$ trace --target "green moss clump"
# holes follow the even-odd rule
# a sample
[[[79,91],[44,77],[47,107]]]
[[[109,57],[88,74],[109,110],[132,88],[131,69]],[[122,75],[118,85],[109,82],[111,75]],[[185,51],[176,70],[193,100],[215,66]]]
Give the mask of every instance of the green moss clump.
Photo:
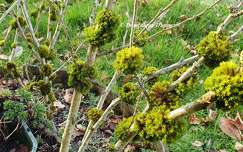
[[[154,141],[161,141],[164,143],[170,143],[174,141],[181,135],[182,135],[183,124],[181,122],[174,120],[168,119],[168,115],[170,111],[166,106],[160,106],[153,109],[147,113],[142,113],[137,115],[136,118],[136,124],[134,128],[138,128],[139,131],[138,136],[143,139],[153,142]]]
[[[139,35],[140,31],[141,30],[136,30],[134,34],[134,45],[140,47],[142,47],[146,45],[148,41],[148,36],[149,38],[148,32],[146,32],[146,31],[140,34]]]
[[[128,128],[130,128],[132,124],[134,119],[136,118],[132,117],[127,117],[129,118],[125,118],[120,122],[119,122],[115,129],[115,133],[114,133],[117,138],[123,141],[127,141],[132,134],[136,133],[135,130],[133,131],[130,129]]]
[[[58,14],[59,16],[58,11],[58,7],[56,5],[52,5],[51,9],[50,18],[51,21],[56,21],[58,18]]]
[[[154,73],[155,72],[159,70],[157,68],[152,66],[147,66],[149,67],[145,67],[143,71],[143,75],[147,77],[148,77]],[[154,82],[156,82],[160,79],[157,77],[153,77],[155,78],[150,79],[148,83],[150,87],[151,86],[154,84],[156,83]]]
[[[19,78],[20,77],[20,73],[17,66],[14,62],[8,62],[6,65],[6,71],[9,75],[10,73],[10,77],[11,76],[14,78]]]
[[[115,60],[113,65],[116,70],[122,72],[126,74],[133,74],[139,70],[143,66],[143,62],[144,56],[141,49],[136,47],[132,47],[130,48],[126,48],[120,51],[116,54],[116,60]]]
[[[133,82],[129,82],[125,84],[124,84],[122,88],[121,88],[119,92],[121,100],[124,102],[131,104],[135,104],[136,103],[136,99],[139,94],[139,90],[138,86],[134,83]]]
[[[193,85],[196,80],[196,73],[193,74],[193,75],[182,82],[177,86],[176,91],[179,95],[182,95],[184,93],[189,89],[193,87]],[[188,70],[188,68],[187,67],[183,67],[177,70],[172,71],[172,74],[171,72],[170,77],[171,81],[175,81],[179,78],[180,78],[182,74]]]
[[[216,94],[216,106],[224,110],[235,110],[235,108],[237,108],[240,103],[243,103],[243,72],[239,70],[239,66],[236,64],[232,62],[223,62],[218,66],[220,67],[215,68],[213,72],[206,80],[204,84],[205,90],[208,91],[214,91]]]
[[[9,25],[14,29],[18,28],[18,25],[17,20],[22,28],[23,27],[26,25],[26,21],[25,20],[22,16],[19,16],[15,19],[10,20]]]
[[[88,78],[94,78],[95,76],[95,72],[94,68],[91,67],[85,64],[84,61],[80,60],[75,60],[68,68],[67,72],[68,74],[68,85],[71,87],[73,87],[79,90],[83,93],[88,93],[92,85]]]
[[[40,71],[41,69],[41,74],[44,76],[50,76],[53,70],[53,68],[51,64],[44,64],[46,65],[42,65]]]
[[[168,88],[170,84],[168,81],[163,81],[161,82],[156,82],[151,88],[149,92],[149,103],[151,106],[151,107],[164,105],[165,106],[169,109],[171,110],[175,109],[179,107],[179,96],[175,93],[177,92],[172,91],[168,91]]]
[[[38,49],[38,52],[41,58],[45,58],[47,60],[53,60],[55,57],[55,51],[51,49],[48,49],[50,48],[46,45],[44,44],[39,46],[41,47]]]
[[[0,47],[3,47],[5,45],[5,41],[6,40],[2,39],[0,41]]]
[[[48,95],[51,91],[51,84],[49,83],[45,83],[44,80],[40,80],[37,82],[37,86],[38,86],[40,91],[43,96],[44,96]]]
[[[221,35],[223,34],[218,34],[218,33],[214,31],[212,32],[211,32],[202,40],[200,42],[196,47],[198,54],[205,57],[206,64],[210,66],[214,66],[218,64],[223,61],[227,60],[230,56],[230,52],[232,48],[227,36]]]
[[[171,143],[181,135],[182,135],[183,124],[181,122],[174,120],[168,119],[168,115],[170,111],[166,106],[159,106],[146,113],[140,113],[132,117],[126,118],[121,121],[117,126],[115,130],[115,136],[124,141],[128,140],[131,135],[135,134],[138,135],[134,138],[136,139],[141,139],[152,142],[161,140],[165,143]]]
[[[103,114],[103,110],[96,108],[91,108],[87,111],[87,115],[89,120],[98,121],[98,120],[101,116]]]
[[[93,46],[98,47],[104,45],[104,44],[113,40],[115,36],[115,31],[119,24],[119,18],[112,10],[104,9],[99,12],[96,17],[95,24],[85,28],[83,32],[83,36],[84,36],[86,42]]]

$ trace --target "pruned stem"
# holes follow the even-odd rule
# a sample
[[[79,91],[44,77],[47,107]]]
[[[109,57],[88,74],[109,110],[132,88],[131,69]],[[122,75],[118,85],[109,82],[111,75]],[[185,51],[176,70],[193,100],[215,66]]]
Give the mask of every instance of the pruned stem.
[[[223,22],[219,25],[217,29],[217,33],[218,33],[222,32],[225,27],[234,19],[242,15],[243,15],[243,10],[240,11],[236,13],[230,13],[224,21],[225,22]]]
[[[69,150],[69,145],[71,141],[71,137],[74,130],[77,117],[77,115],[81,101],[82,97],[81,91],[80,93],[77,89],[74,89],[73,97],[72,98],[71,105],[69,111],[68,117],[66,123],[65,129],[62,137],[61,146],[59,152],[68,152]]]
[[[94,63],[96,59],[97,52],[97,48],[91,45],[88,47],[87,55],[86,62],[86,63],[88,66],[92,66]]]
[[[197,55],[193,56],[189,58],[178,62],[167,67],[163,68],[162,68],[159,70],[150,75],[149,77],[145,79],[145,83],[146,82],[154,78],[159,76],[160,75],[165,74],[172,71],[180,68],[188,64],[191,64],[196,61],[199,57],[200,56]]]
[[[233,42],[234,42],[237,37],[242,33],[243,33],[243,24],[236,32],[229,36],[229,40]]]
[[[202,65],[205,59],[206,58],[202,57],[196,62],[185,72],[175,81],[171,84],[168,90],[174,90],[178,84],[190,77],[192,76],[195,71],[196,70]]]
[[[104,104],[104,102],[107,96],[111,90],[112,86],[113,86],[120,75],[118,71],[115,71],[115,72],[110,82],[107,86],[102,96],[101,96],[99,101],[97,105],[97,108],[102,109],[102,108]]]
[[[169,117],[172,119],[176,119],[188,114],[201,110],[210,105],[214,100],[215,94],[216,96],[215,92],[210,91],[206,93],[194,102],[188,104],[177,109],[170,112]]]

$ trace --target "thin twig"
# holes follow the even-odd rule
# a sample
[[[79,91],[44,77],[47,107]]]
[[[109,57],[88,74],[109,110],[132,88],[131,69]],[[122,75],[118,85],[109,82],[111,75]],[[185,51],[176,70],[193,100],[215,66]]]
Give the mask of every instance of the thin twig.
[[[17,1],[18,0],[14,1],[10,7],[4,12],[0,19],[0,24],[1,24],[5,17],[13,10],[17,3]]]
[[[138,35],[142,34],[145,30],[147,30],[148,27],[156,21],[159,17],[170,9],[178,0],[173,0],[164,8],[163,8],[158,12],[157,13],[154,17],[144,28],[145,29],[142,29],[140,33]]]
[[[137,0],[134,0],[133,14],[132,19],[131,31],[130,36],[130,44],[129,42],[130,46],[131,47],[133,43],[134,30],[134,26],[136,21],[137,9]]]
[[[199,13],[198,14],[186,19],[186,20],[183,21],[173,25],[170,27],[163,29],[160,31],[150,36],[148,39],[151,39],[166,31],[172,30],[173,29],[179,27],[184,24],[201,16],[205,13],[212,8],[221,1],[223,0],[218,0],[211,5]]]

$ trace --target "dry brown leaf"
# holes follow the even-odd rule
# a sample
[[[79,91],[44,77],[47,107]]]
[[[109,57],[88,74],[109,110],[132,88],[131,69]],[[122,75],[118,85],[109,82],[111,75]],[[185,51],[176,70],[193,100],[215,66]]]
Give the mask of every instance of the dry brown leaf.
[[[195,114],[191,114],[189,118],[189,123],[193,125],[197,125],[201,123],[201,121]]]
[[[243,152],[243,145],[241,143],[237,142],[236,142],[235,146],[235,150],[238,152]]]
[[[241,141],[243,140],[243,136],[242,136],[241,132],[237,126],[238,126],[238,125],[235,120],[230,119],[226,118],[221,118],[220,123],[220,129],[227,135],[234,139],[239,140],[237,141]]]
[[[238,112],[235,119],[235,123],[238,129],[242,131],[243,131],[243,122],[241,118],[240,113]]]
[[[136,149],[136,147],[132,145],[128,145],[124,150],[124,152],[134,152]]]
[[[66,89],[65,91],[64,100],[65,102],[70,104],[72,99],[73,89]]]
[[[73,138],[79,137],[84,135],[86,128],[83,126],[79,124],[78,124],[75,129],[73,134]]]
[[[54,106],[58,109],[56,110],[63,110],[65,107],[66,106],[59,101],[55,101],[57,102],[54,102]]]
[[[202,142],[197,140],[193,142],[192,145],[194,147],[201,147],[205,144]]]

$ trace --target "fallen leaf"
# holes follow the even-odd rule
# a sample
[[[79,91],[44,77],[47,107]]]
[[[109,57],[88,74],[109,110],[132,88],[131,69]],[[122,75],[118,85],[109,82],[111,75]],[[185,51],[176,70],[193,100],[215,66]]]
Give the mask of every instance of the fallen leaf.
[[[65,102],[70,104],[72,99],[73,89],[66,89],[65,91],[64,100]]]
[[[243,145],[241,143],[237,142],[236,142],[235,146],[235,150],[238,152],[243,152]]]
[[[208,116],[205,118],[203,120],[204,123],[212,122],[216,119],[217,115],[217,112],[210,109],[209,112]]]
[[[63,110],[65,107],[66,106],[59,101],[55,101],[57,102],[54,102],[54,106],[58,109],[56,110]]]
[[[238,129],[242,131],[243,131],[243,122],[241,118],[240,113],[238,112],[235,119],[235,123]]]
[[[189,123],[193,125],[197,125],[201,123],[201,121],[195,114],[191,114],[189,118]]]
[[[124,152],[134,152],[136,149],[136,147],[132,145],[128,145],[124,150]]]
[[[197,140],[193,142],[192,145],[194,147],[201,147],[205,144],[202,142]]]
[[[79,137],[84,135],[85,133],[86,128],[85,127],[81,125],[77,125],[75,129],[73,134],[73,138]]]
[[[239,125],[235,122],[236,121],[231,119],[225,118],[221,118],[220,123],[220,128],[224,133],[232,138],[237,140],[238,141],[242,141],[243,139],[243,137],[238,127],[236,126]]]

